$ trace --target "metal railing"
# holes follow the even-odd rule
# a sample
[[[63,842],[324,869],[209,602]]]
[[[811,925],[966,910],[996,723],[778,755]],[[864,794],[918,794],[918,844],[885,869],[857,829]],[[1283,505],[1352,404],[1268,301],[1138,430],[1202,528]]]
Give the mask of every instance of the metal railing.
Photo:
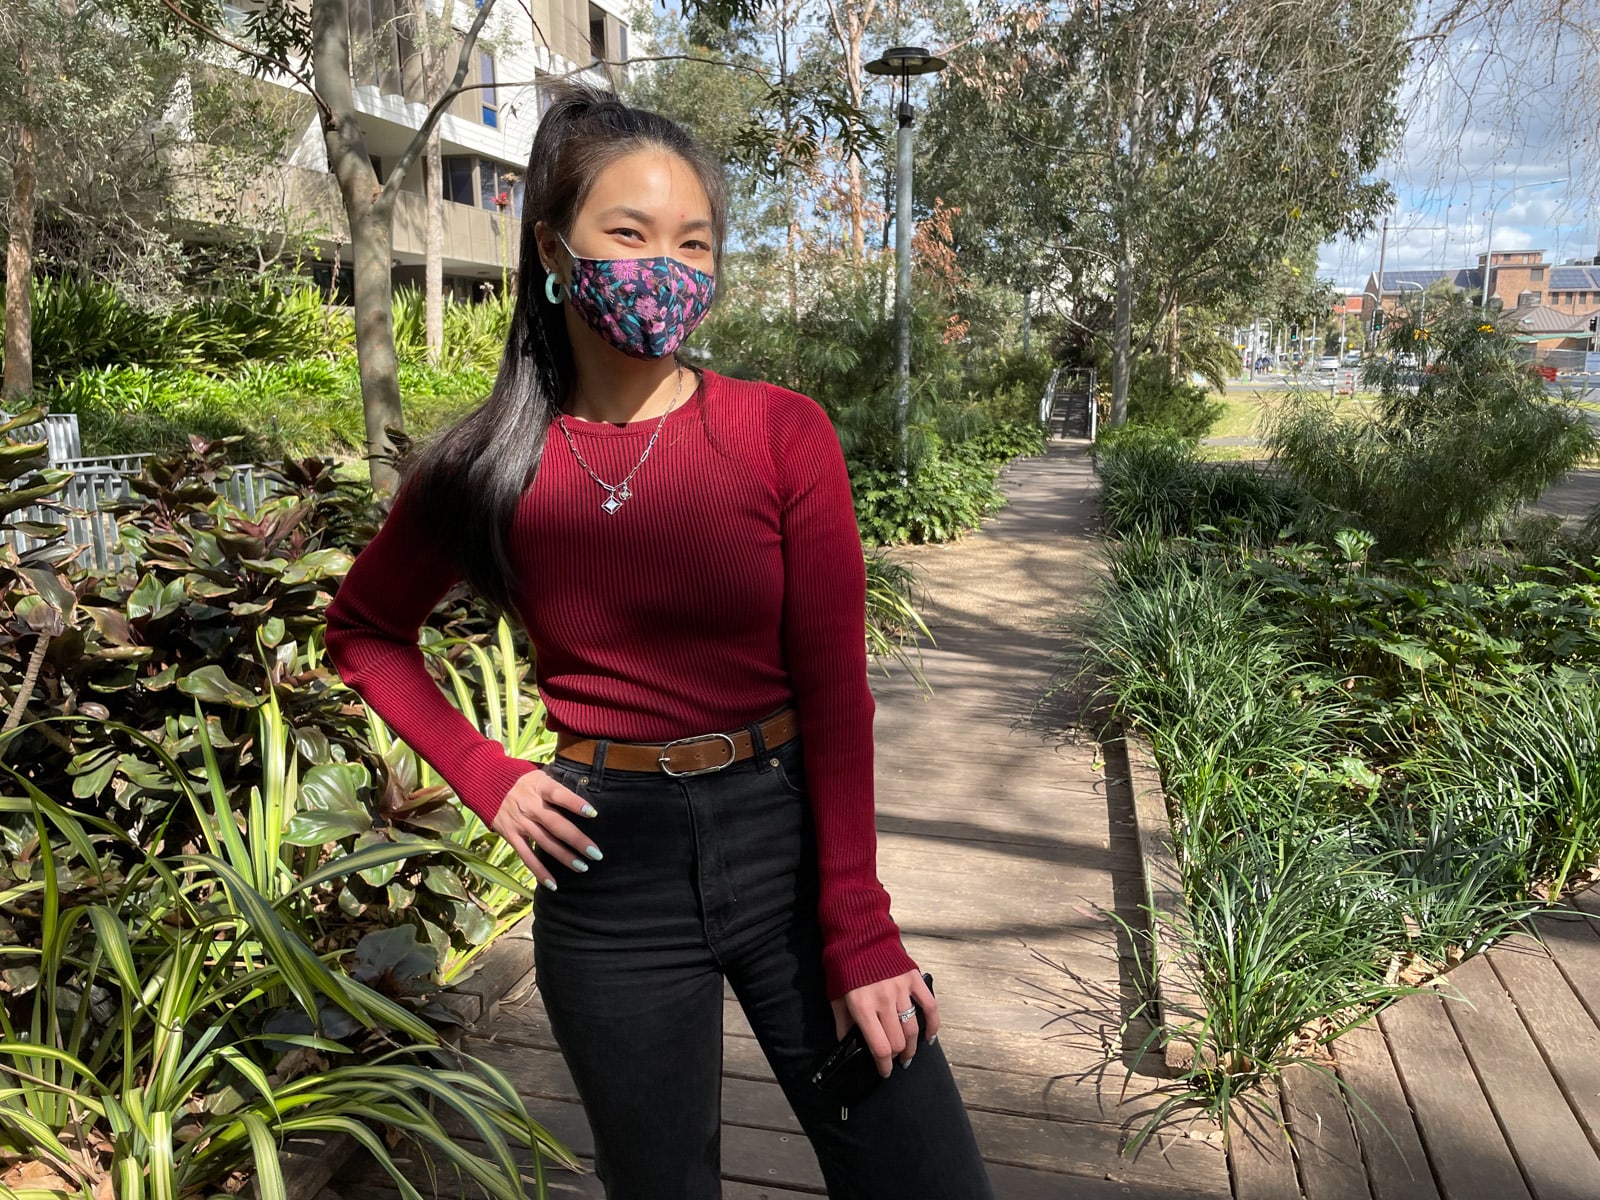
[[[48,414],[40,421],[12,432],[20,440],[47,441],[47,466],[72,472],[63,490],[50,500],[15,511],[12,522],[65,526],[62,533],[43,538],[14,528],[0,530],[0,538],[12,545],[20,555],[60,540],[81,548],[75,559],[80,566],[101,571],[119,570],[135,565],[134,555],[123,549],[115,516],[106,510],[133,495],[132,483],[142,472],[151,452],[98,456],[82,456],[77,416],[73,413]],[[226,473],[215,480],[215,491],[252,517],[271,496],[283,490],[278,461],[263,463],[229,464]],[[11,417],[0,410],[0,421]]]
[[[1093,439],[1097,436],[1097,409],[1095,401],[1097,374],[1094,368],[1058,368],[1052,374],[1040,407],[1041,419],[1048,427],[1052,436]]]

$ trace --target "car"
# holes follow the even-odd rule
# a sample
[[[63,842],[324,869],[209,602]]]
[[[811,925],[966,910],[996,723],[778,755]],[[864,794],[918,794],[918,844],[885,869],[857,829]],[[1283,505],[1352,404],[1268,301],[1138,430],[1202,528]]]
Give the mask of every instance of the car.
[[[1340,362],[1338,355],[1323,355],[1318,359],[1317,366],[1318,373],[1333,373],[1339,368]]]
[[[1346,367],[1355,367],[1360,365],[1362,356],[1360,351],[1356,350],[1352,350],[1345,353],[1341,364]]]

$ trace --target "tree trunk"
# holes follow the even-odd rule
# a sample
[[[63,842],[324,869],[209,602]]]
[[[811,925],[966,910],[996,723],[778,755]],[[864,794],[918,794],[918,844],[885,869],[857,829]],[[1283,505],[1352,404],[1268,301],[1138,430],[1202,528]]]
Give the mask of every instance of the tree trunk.
[[[1179,381],[1180,361],[1180,322],[1179,305],[1175,295],[1170,304],[1170,321],[1168,346],[1169,366],[1169,379],[1175,383]]]
[[[12,185],[9,213],[6,267],[4,350],[5,359],[3,380],[0,384],[0,397],[10,399],[24,397],[33,390],[32,312],[31,297],[37,161],[37,138],[34,128],[24,123],[17,126],[12,167]],[[21,47],[19,62],[22,79],[29,79],[32,66],[26,47]]]
[[[1114,428],[1126,424],[1130,379],[1134,289],[1133,284],[1134,265],[1130,240],[1124,235],[1115,271],[1116,284],[1112,360],[1112,393],[1108,425]]]
[[[354,274],[355,330],[369,466],[375,491],[390,493],[398,482],[398,474],[384,459],[395,451],[386,427],[403,428],[392,312],[391,242],[392,201],[385,197],[373,168],[354,99],[350,65],[349,0],[317,0],[312,6],[312,62],[314,83],[326,106],[320,113],[329,168],[337,180],[350,229]]]
[[[391,212],[387,205],[368,204],[358,213],[354,202],[347,199],[353,246],[355,331],[369,455],[389,455],[395,449],[385,426],[403,429],[403,416],[398,380],[398,366],[393,334],[391,254]],[[369,458],[374,489],[387,492],[399,481],[395,471],[377,458]]]
[[[443,350],[443,283],[442,260],[444,236],[442,155],[439,128],[436,123],[429,131],[424,154],[425,255],[424,272],[426,358],[430,365],[438,365]],[[411,0],[409,11],[409,34],[418,61],[424,101],[431,107],[437,104],[444,91],[444,63],[447,52],[436,42],[436,31],[429,21],[425,0]]]
[[[12,168],[12,181],[6,261],[4,371],[0,394],[9,399],[24,397],[33,390],[32,309],[31,295],[37,154],[36,135],[30,126],[23,124],[17,128]],[[28,67],[25,58],[22,67],[25,75]]]
[[[1131,343],[1135,294],[1134,280],[1135,262],[1134,229],[1141,215],[1137,199],[1142,178],[1143,124],[1145,117],[1145,48],[1148,38],[1148,23],[1139,27],[1137,48],[1132,56],[1135,66],[1131,87],[1127,88],[1126,101],[1130,106],[1124,123],[1126,142],[1121,193],[1121,212],[1117,214],[1118,248],[1115,275],[1116,288],[1112,362],[1112,391],[1109,425],[1117,428],[1126,422],[1131,369]]]
[[[439,131],[436,124],[428,138],[425,159],[425,329],[427,361],[432,365],[437,365],[442,354],[444,335],[444,316],[442,259],[444,239],[442,161]],[[429,103],[434,103],[434,96],[430,93]]]

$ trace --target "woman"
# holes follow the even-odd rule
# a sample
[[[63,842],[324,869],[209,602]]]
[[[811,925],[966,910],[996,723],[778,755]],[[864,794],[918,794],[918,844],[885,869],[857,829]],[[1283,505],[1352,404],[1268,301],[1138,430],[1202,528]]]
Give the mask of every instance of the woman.
[[[784,389],[690,369],[672,355],[710,306],[727,221],[723,181],[678,125],[590,88],[564,87],[540,123],[526,177],[519,292],[497,381],[486,403],[410,460],[387,521],[354,563],[328,612],[326,647],[341,676],[517,851],[542,884],[535,937],[537,985],[595,1135],[597,1171],[611,1200],[695,1200],[718,1196],[723,985],[728,981],[816,1152],[832,1197],[984,1199],[992,1194],[937,1034],[939,1006],[903,946],[875,865],[870,695],[864,641],[864,565],[844,461],[830,421],[814,401]],[[417,628],[447,590],[463,577],[498,610],[517,613],[529,635],[558,756],[544,767],[508,756],[450,705],[422,663]],[[885,1082],[846,1111],[812,1085],[811,1075],[852,1023],[859,1024]]]

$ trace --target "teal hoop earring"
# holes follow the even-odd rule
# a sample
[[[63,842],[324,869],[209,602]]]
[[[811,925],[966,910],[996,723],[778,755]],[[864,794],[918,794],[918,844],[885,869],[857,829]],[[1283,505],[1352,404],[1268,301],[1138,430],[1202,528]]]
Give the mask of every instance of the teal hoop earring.
[[[564,291],[563,285],[560,284],[556,272],[552,270],[548,272],[545,284],[545,295],[551,304],[560,304],[563,298],[560,292]]]

